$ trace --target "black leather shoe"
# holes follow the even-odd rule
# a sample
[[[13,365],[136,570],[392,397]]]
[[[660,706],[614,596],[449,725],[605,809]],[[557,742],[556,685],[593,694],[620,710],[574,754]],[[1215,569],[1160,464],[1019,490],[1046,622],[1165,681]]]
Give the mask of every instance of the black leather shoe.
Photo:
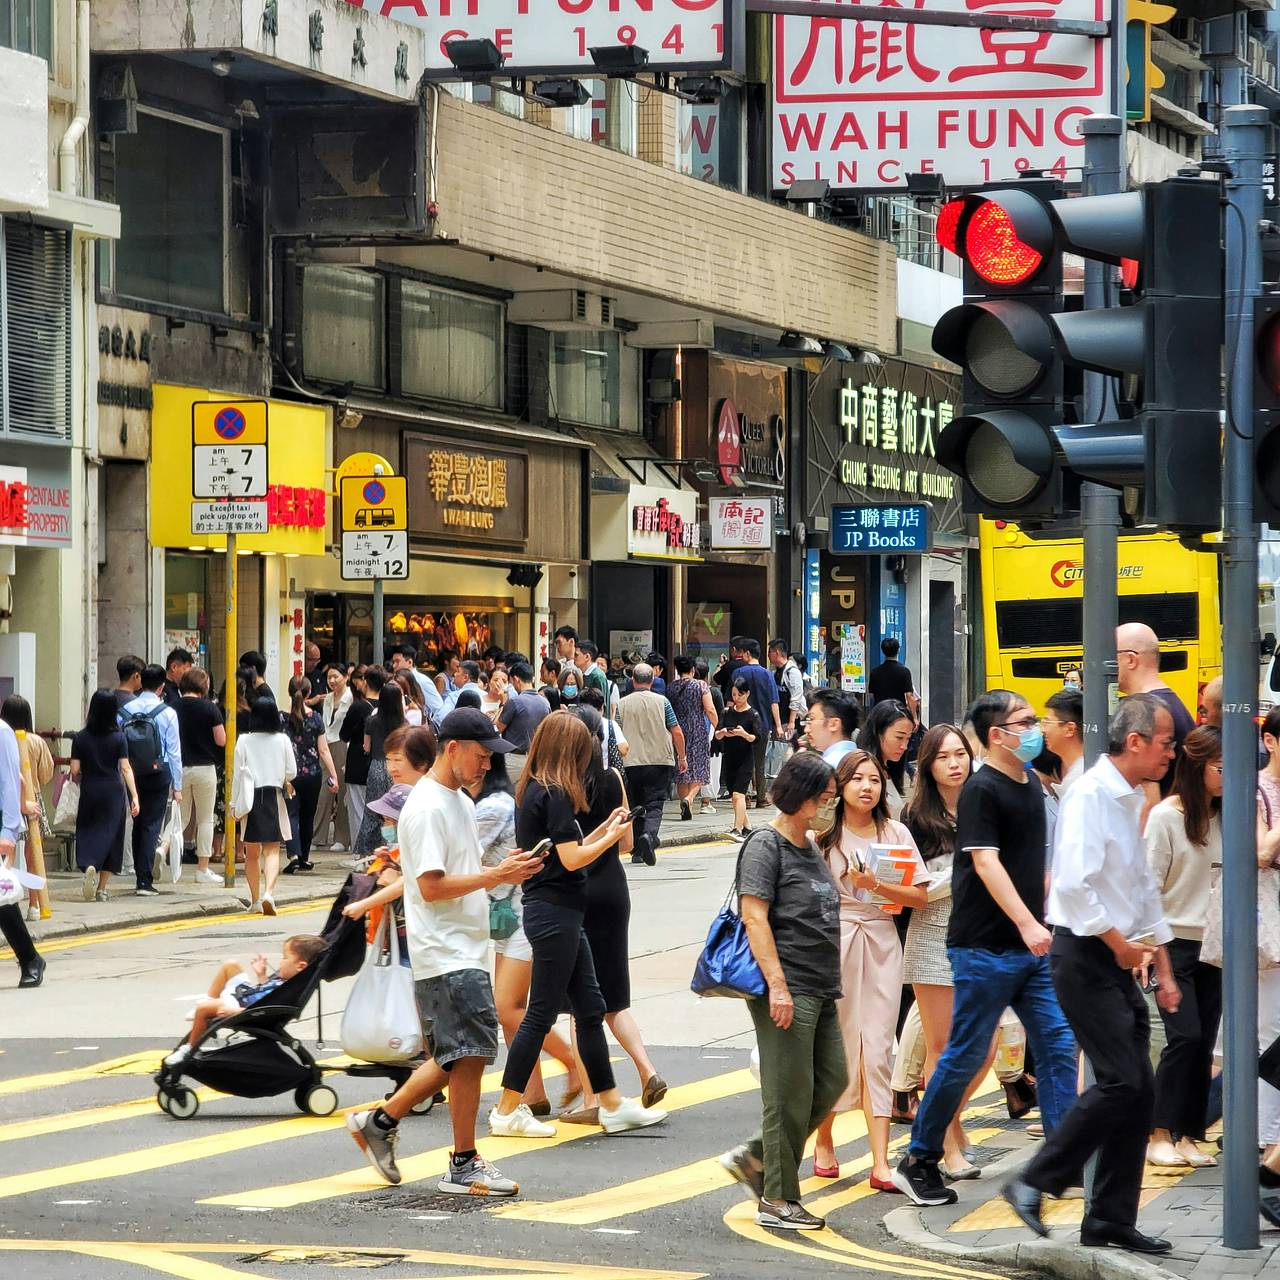
[[[22,988],[32,988],[39,987],[42,983],[47,963],[38,955],[35,960],[23,967],[22,973],[18,986]]]
[[[1042,1193],[1017,1177],[1007,1182],[1002,1189],[1002,1195],[1024,1225],[1041,1237],[1048,1236],[1049,1230],[1041,1218]]]
[[[1082,1224],[1080,1239],[1081,1244],[1088,1247],[1115,1246],[1134,1252],[1148,1254],[1161,1254],[1170,1252],[1173,1246],[1170,1241],[1146,1235],[1133,1226],[1123,1225],[1092,1217],[1086,1217]]]

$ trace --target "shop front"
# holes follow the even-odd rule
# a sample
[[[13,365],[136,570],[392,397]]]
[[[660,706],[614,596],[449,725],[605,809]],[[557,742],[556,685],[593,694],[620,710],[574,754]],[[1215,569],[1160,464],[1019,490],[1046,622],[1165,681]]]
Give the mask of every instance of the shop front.
[[[407,479],[410,555],[407,578],[386,581],[382,627],[384,647],[412,644],[424,665],[435,667],[445,652],[476,658],[492,645],[537,655],[553,627],[548,601],[552,575],[576,574],[583,561],[581,447],[562,447],[537,434],[451,424],[410,415],[368,414],[356,433],[345,433],[335,441],[335,466],[352,453],[370,451],[388,459]],[[343,580],[336,559],[299,567],[294,584],[305,597],[306,637],[319,645],[323,658],[360,663],[372,660],[377,622],[371,581]]]
[[[927,722],[957,719],[965,705],[964,603],[968,547],[958,479],[937,462],[937,439],[959,402],[958,380],[923,367],[888,358],[881,365],[831,365],[809,379],[803,521],[808,531],[805,565],[805,649],[811,676],[865,695],[867,672],[881,660],[881,641],[890,636],[900,642],[900,659],[912,670]]]
[[[267,400],[267,496],[260,500],[267,532],[238,534],[237,654],[259,648],[268,659],[268,683],[279,692],[304,665],[303,642],[294,612],[300,605],[292,585],[301,564],[325,562],[329,482],[325,467],[330,414],[323,408],[277,400]],[[159,560],[158,614],[148,656],[161,656],[174,647],[187,648],[219,685],[224,675],[226,596],[226,536],[193,533],[193,404],[221,398],[209,389],[156,383],[151,412],[148,533]]]

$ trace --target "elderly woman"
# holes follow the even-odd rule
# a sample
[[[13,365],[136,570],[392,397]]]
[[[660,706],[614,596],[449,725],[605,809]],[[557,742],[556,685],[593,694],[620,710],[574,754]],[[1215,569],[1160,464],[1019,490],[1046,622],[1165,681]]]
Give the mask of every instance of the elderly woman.
[[[771,799],[780,812],[772,824],[752,832],[741,849],[737,881],[742,915],[752,951],[767,984],[767,994],[747,1001],[757,1035],[763,1116],[761,1131],[751,1140],[722,1155],[721,1164],[758,1199],[757,1224],[794,1230],[820,1230],[826,1224],[800,1203],[799,1167],[807,1140],[844,1092],[848,1078],[837,1004],[841,989],[839,892],[830,868],[810,836],[822,807],[829,807],[836,794],[833,770],[816,754],[805,752],[789,758],[774,781]]]

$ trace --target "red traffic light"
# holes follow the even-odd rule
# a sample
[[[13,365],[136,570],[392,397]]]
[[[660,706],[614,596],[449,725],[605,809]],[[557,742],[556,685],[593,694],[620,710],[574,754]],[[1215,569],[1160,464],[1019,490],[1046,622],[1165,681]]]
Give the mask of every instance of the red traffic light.
[[[938,213],[935,232],[936,238],[941,247],[955,254],[960,255],[957,236],[960,220],[967,203],[965,199],[954,199],[946,203]]]
[[[1034,275],[1043,261],[1043,256],[1038,250],[1022,241],[1007,210],[992,201],[983,201],[974,208],[967,221],[964,233],[964,255],[977,274],[989,283],[1008,286],[1023,283]]]
[[[1120,273],[1122,286],[1127,289],[1134,290],[1137,286],[1140,275],[1140,264],[1136,259],[1128,258],[1122,258],[1120,262]]]
[[[1267,388],[1275,395],[1280,395],[1280,314],[1276,314],[1261,327],[1255,338],[1255,353],[1258,373]]]

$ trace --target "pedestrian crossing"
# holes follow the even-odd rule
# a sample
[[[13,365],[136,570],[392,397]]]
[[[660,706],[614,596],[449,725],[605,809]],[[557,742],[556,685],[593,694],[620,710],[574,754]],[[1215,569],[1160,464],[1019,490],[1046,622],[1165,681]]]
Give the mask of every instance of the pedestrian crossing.
[[[249,1223],[320,1221],[355,1204],[399,1203],[408,1190],[430,1199],[450,1153],[446,1112],[405,1122],[399,1163],[404,1180],[390,1189],[360,1158],[344,1131],[345,1111],[375,1104],[359,1093],[368,1083],[337,1078],[345,1107],[331,1118],[292,1114],[288,1096],[249,1104],[202,1088],[200,1116],[181,1124],[159,1114],[149,1078],[165,1049],[153,1048],[73,1068],[0,1079],[0,1128],[0,1219],[22,1223],[24,1196],[34,1205],[106,1203],[144,1196],[175,1221],[226,1223],[228,1214],[239,1214],[233,1233]],[[596,1128],[560,1124],[554,1139],[490,1138],[482,1120],[500,1085],[500,1070],[485,1073],[479,1145],[486,1157],[523,1182],[524,1197],[481,1206],[484,1217],[508,1232],[660,1231],[667,1215],[687,1215],[702,1204],[732,1234],[761,1247],[801,1254],[825,1266],[944,1280],[997,1280],[994,1276],[868,1248],[831,1227],[801,1241],[755,1227],[752,1209],[717,1162],[721,1150],[748,1135],[757,1115],[757,1083],[747,1068],[685,1052],[687,1079],[678,1074],[663,1103],[671,1118],[659,1131],[602,1141]],[[249,1274],[208,1253],[208,1245],[122,1245],[0,1239],[0,1250],[72,1248],[83,1256],[195,1280],[223,1280]],[[838,1215],[871,1195],[865,1121],[859,1111],[838,1116],[835,1133],[843,1171],[838,1183],[810,1178],[802,1189],[813,1212]],[[477,1269],[478,1255],[431,1254],[431,1267],[471,1280],[512,1275],[682,1278],[714,1273],[605,1267],[578,1272],[559,1262],[516,1266],[496,1257]],[[1000,1142],[1001,1097],[985,1090],[966,1115],[975,1143]],[[628,1161],[619,1156],[631,1140],[645,1156]],[[543,1070],[550,1083],[564,1070],[549,1061]],[[99,1085],[91,1105],[79,1106],[95,1080]],[[707,1256],[714,1256],[714,1238],[700,1241]],[[116,1096],[100,1101],[103,1080]],[[19,1117],[20,1098],[35,1114]],[[883,1196],[883,1211],[896,1206]]]

